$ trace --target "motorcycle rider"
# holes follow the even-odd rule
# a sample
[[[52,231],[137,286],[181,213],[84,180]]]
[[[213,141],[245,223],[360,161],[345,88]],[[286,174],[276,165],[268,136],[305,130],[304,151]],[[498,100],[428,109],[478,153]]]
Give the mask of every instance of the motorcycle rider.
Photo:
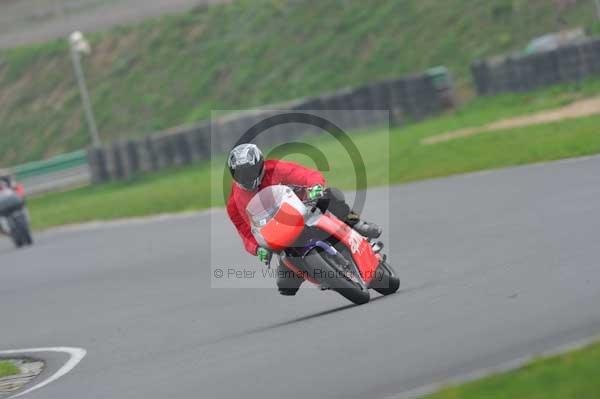
[[[229,153],[228,166],[233,179],[231,191],[227,204],[227,211],[230,219],[235,226],[247,251],[251,254],[257,256],[261,262],[266,263],[270,261],[272,254],[270,250],[259,246],[251,231],[250,223],[246,211],[247,205],[256,193],[266,187],[279,184],[284,185],[308,187],[307,192],[310,199],[324,198],[328,202],[327,210],[346,223],[362,235],[368,238],[378,238],[381,234],[381,228],[377,225],[360,220],[359,215],[352,211],[345,201],[344,195],[340,190],[332,188],[326,188],[326,181],[320,172],[305,167],[295,163],[277,160],[265,160],[263,154],[255,144],[242,144],[237,146]],[[291,296],[295,295],[304,280],[280,263],[278,267],[277,284],[279,291],[282,295]]]
[[[13,193],[21,199],[21,201],[24,201],[25,194],[24,189],[22,185],[16,182],[14,175],[7,169],[0,169],[0,196],[7,190],[9,191],[9,194]],[[0,208],[0,233],[9,234],[10,228],[4,214],[5,209]]]
[[[23,198],[24,194],[24,190],[22,185],[17,183],[15,179],[13,174],[8,170],[4,169],[0,169],[0,189],[10,189],[14,191],[18,195]]]
[[[9,171],[4,169],[0,169],[0,185],[1,185],[8,188],[13,186],[14,184],[14,180],[11,173],[9,173]]]

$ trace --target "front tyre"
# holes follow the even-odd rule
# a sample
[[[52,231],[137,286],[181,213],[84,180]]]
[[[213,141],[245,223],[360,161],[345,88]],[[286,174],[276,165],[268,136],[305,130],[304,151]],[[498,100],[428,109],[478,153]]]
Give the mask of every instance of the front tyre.
[[[373,279],[370,284],[370,288],[385,296],[390,295],[398,291],[400,284],[400,280],[395,273],[391,266],[384,261],[382,261],[379,266],[377,270]]]
[[[32,238],[28,220],[25,213],[21,212],[16,212],[8,218],[8,222],[10,227],[10,234],[14,244],[18,248],[28,245],[33,245],[33,238]]]
[[[325,260],[317,250],[312,250],[304,259],[305,264],[308,273],[321,283],[322,286],[333,290],[355,304],[360,305],[368,303],[370,299],[370,295],[367,287],[359,281],[352,281],[354,280],[346,276],[346,274],[339,266]]]
[[[25,244],[23,238],[22,232],[21,231],[21,227],[17,219],[13,216],[10,216],[7,218],[10,230],[10,236],[16,248],[21,248]]]

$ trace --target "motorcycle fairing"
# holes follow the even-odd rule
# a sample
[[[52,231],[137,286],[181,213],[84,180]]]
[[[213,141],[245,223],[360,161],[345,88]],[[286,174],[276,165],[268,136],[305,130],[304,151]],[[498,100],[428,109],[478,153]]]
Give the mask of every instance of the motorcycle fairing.
[[[349,226],[328,212],[316,219],[314,226],[326,232],[340,241],[350,250],[352,256],[360,272],[363,281],[368,284],[374,277],[379,264],[379,257],[373,251],[368,241]]]

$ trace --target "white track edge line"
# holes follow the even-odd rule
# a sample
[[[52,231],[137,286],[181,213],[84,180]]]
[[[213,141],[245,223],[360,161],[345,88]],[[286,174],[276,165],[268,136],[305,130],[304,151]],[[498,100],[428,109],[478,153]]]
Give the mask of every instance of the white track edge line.
[[[61,378],[75,368],[85,356],[87,352],[84,348],[62,347],[50,347],[48,348],[38,348],[15,350],[0,351],[0,355],[24,355],[39,352],[50,352],[67,353],[70,357],[68,361],[57,371],[51,376],[45,380],[21,392],[9,397],[8,399],[13,399],[32,392],[41,388]]]

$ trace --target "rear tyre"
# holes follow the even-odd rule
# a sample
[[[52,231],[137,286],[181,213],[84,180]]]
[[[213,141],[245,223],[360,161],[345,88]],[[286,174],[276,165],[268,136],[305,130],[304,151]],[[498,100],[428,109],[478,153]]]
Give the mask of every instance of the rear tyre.
[[[384,261],[380,264],[372,281],[370,287],[379,293],[385,296],[390,295],[398,291],[400,284],[400,279],[396,275],[394,271],[391,266]]]
[[[28,221],[24,218],[23,222],[22,223],[22,236],[24,244],[29,246],[33,244],[33,239]]]
[[[23,232],[23,239],[24,245],[28,245],[29,246],[33,245],[33,237],[32,237],[30,228],[28,224],[24,224],[22,234]]]
[[[339,267],[327,261],[315,250],[310,252],[304,259],[306,267],[310,269],[306,271],[323,285],[323,287],[328,288],[337,292],[344,297],[355,304],[360,305],[368,303],[370,299],[370,295],[368,289],[364,284],[358,283],[347,278],[339,271]]]

